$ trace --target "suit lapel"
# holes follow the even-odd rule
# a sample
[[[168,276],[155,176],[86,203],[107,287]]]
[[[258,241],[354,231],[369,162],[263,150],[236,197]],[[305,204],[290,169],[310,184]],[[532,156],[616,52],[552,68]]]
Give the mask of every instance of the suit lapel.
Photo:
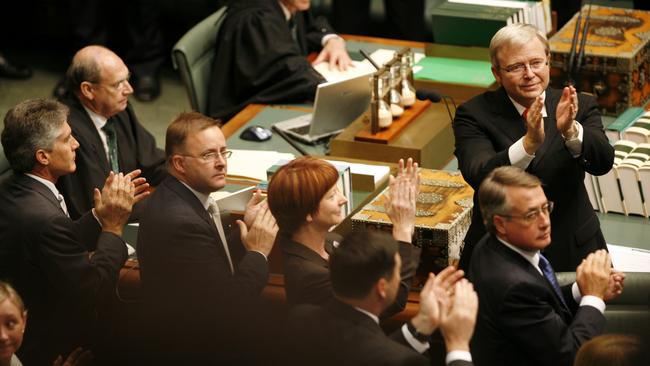
[[[77,108],[78,113],[81,113],[83,121],[80,125],[73,126],[73,130],[78,133],[82,146],[85,142],[88,146],[84,147],[92,151],[95,157],[105,171],[109,172],[111,169],[102,141],[95,125],[79,100],[75,97],[70,97]],[[75,111],[71,111],[72,114]]]
[[[349,322],[357,326],[362,327],[374,333],[384,336],[385,335],[379,325],[372,319],[368,315],[364,314],[350,306],[334,298],[326,307],[326,310],[328,310],[338,318],[344,319]]]
[[[526,131],[525,121],[521,117],[512,103],[504,89],[501,87],[495,95],[497,100],[492,104],[492,113],[495,126],[511,139],[513,143],[525,135]]]
[[[65,215],[65,213],[62,208],[59,202],[50,189],[49,189],[43,184],[34,179],[23,174],[15,175],[16,182],[24,187],[30,191],[36,192],[38,194],[43,197],[49,202],[50,202],[55,209],[62,214]]]
[[[553,288],[543,275],[534,268],[532,264],[525,259],[518,253],[515,252],[501,243],[495,238],[493,237],[489,244],[506,258],[509,262],[513,262],[524,269],[536,283],[547,288],[550,293],[553,300],[551,304],[555,310],[567,323],[571,323],[572,315],[570,312],[557,296]]]
[[[176,178],[172,176],[170,176],[162,182],[169,187],[173,191],[181,197],[184,201],[188,203],[195,213],[212,228],[215,239],[220,242],[219,235],[213,220],[194,193],[190,191],[187,187]],[[221,245],[218,246],[223,249]]]

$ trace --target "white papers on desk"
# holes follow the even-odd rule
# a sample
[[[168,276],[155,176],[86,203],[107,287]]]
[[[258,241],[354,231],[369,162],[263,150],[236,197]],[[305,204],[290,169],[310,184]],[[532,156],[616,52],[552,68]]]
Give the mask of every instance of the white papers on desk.
[[[336,67],[330,70],[328,62],[321,62],[313,67],[317,71],[329,82],[346,80],[365,75],[369,75],[375,72],[376,70],[372,64],[367,60],[353,62],[354,67],[350,67],[345,71],[341,71]],[[389,61],[394,57],[395,51],[386,49],[378,49],[371,54],[370,56],[373,61],[380,66]],[[424,57],[424,53],[414,53],[414,62],[417,63]],[[418,71],[420,67],[416,65],[413,69],[414,73]]]
[[[390,167],[386,165],[379,165],[355,163],[342,161],[326,160],[333,164],[349,165],[352,178],[352,187],[354,190],[373,191],[386,180],[387,180],[390,173]]]
[[[650,272],[650,250],[608,244],[607,246],[611,256],[614,268],[620,271],[627,272]]]
[[[233,149],[233,154],[228,159],[228,164],[227,175],[233,177],[247,178],[259,181],[266,181],[267,177],[267,170],[279,160],[293,160],[295,156],[289,153],[282,153],[274,151],[248,150],[243,150]]]

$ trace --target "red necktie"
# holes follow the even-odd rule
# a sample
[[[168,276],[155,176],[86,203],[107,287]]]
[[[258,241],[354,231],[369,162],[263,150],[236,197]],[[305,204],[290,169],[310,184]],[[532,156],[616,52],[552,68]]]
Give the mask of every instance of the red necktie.
[[[527,121],[527,116],[529,109],[530,108],[527,108],[523,111],[522,116],[525,121]]]

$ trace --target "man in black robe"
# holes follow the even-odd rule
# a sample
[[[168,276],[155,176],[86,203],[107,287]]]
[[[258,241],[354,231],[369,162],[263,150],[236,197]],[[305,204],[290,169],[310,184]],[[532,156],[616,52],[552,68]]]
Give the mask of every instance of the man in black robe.
[[[216,54],[212,70],[208,100],[208,111],[211,116],[226,121],[249,103],[301,102],[313,98],[318,84],[326,80],[316,71],[306,57],[310,52],[320,52],[313,65],[328,60],[331,67],[338,66],[342,71],[352,64],[342,39],[338,37],[323,17],[313,17],[309,10],[310,0],[239,0],[229,4],[226,17],[217,35]]]

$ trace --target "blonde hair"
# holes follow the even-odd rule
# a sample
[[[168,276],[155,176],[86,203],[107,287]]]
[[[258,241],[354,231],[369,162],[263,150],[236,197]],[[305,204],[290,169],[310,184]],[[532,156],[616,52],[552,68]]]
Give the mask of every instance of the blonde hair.
[[[536,38],[544,45],[546,56],[550,55],[550,47],[547,39],[545,35],[533,25],[520,23],[516,23],[504,27],[497,31],[491,40],[489,50],[492,67],[499,68],[497,56],[498,51],[504,47],[509,46],[520,47],[527,44]]]

